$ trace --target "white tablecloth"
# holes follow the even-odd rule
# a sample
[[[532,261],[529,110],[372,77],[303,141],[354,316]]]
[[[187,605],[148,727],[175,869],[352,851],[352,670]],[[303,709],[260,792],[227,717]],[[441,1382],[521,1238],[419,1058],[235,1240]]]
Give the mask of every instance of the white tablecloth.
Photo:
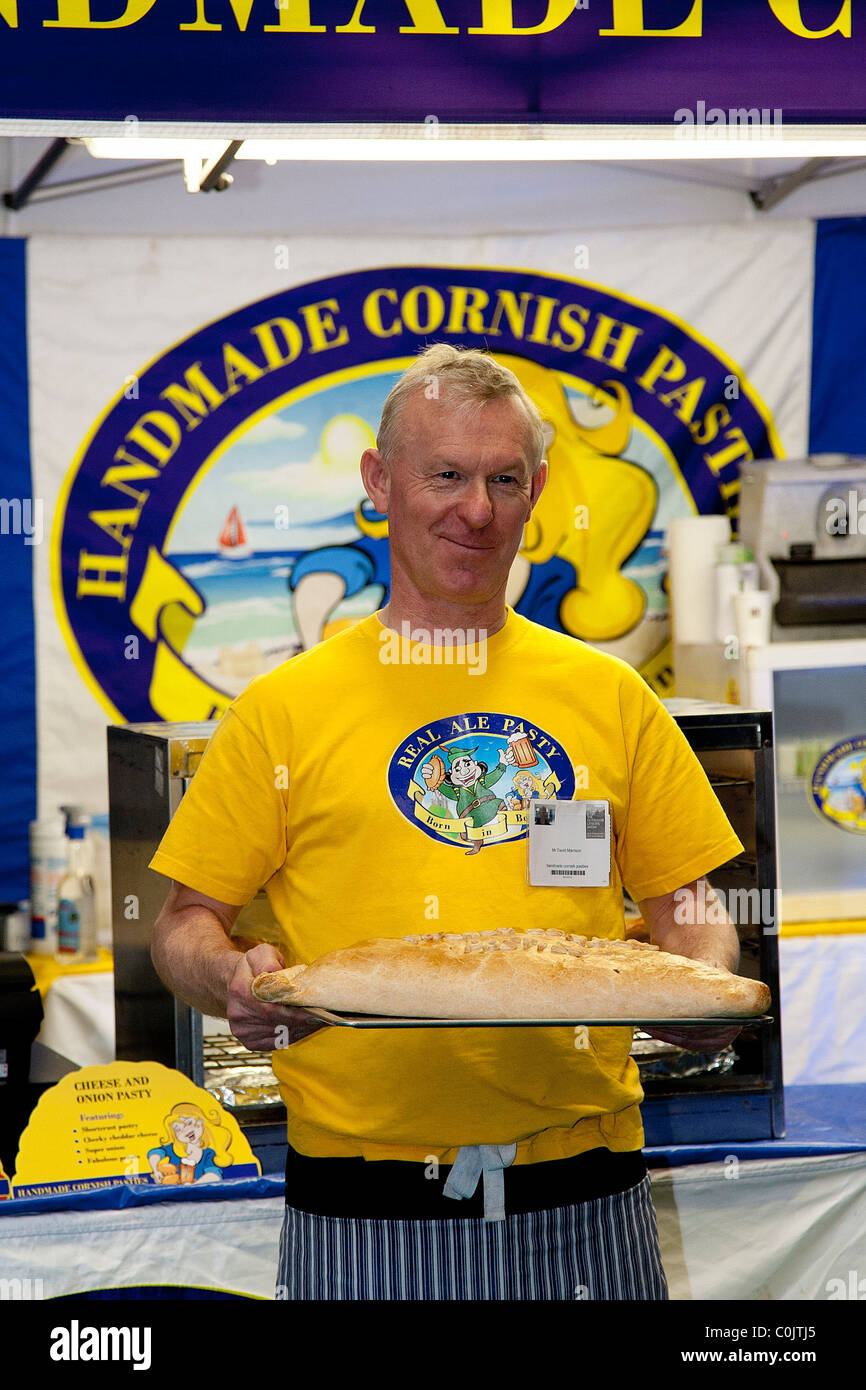
[[[851,1271],[861,1279],[866,1268],[866,1154],[845,1155],[698,1165],[655,1171],[652,1180],[663,1259],[672,1300],[826,1300],[851,1286]],[[5,1279],[40,1280],[44,1298],[89,1290],[175,1284],[273,1298],[283,1202],[279,1196],[251,1199],[160,1203],[122,1211],[49,1211],[15,1217],[7,1210],[0,1212],[0,1270]]]
[[[780,938],[780,982],[784,1080],[787,1085],[863,1083],[866,1079],[866,933]]]

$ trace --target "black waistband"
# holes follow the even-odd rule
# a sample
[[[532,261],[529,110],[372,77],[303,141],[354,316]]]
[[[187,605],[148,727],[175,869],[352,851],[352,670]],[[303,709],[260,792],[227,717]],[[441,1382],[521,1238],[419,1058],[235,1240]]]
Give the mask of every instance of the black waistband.
[[[442,1190],[451,1166],[392,1160],[368,1161],[361,1157],[318,1158],[302,1155],[289,1146],[286,1165],[286,1202],[291,1207],[311,1214],[358,1219],[422,1220],[483,1217],[483,1180],[471,1198],[457,1200],[443,1196]],[[638,1184],[646,1175],[647,1167],[641,1150],[616,1153],[602,1147],[565,1159],[509,1167],[504,1171],[505,1209],[507,1215],[573,1205],[624,1191]]]

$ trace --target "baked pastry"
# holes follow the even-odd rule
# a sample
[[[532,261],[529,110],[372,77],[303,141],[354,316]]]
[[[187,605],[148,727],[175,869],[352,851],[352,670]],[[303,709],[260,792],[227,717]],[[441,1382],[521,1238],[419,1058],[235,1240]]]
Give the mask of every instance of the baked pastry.
[[[422,774],[429,791],[437,791],[445,779],[446,773],[445,763],[439,755],[435,754],[422,766]]]
[[[477,933],[446,933],[366,940],[326,954],[311,963],[257,976],[251,987],[256,997],[265,1001],[371,1015],[426,1018],[624,1019],[662,1019],[759,1015],[770,1005],[768,986],[691,959],[660,951],[655,944],[590,938],[554,929],[519,932],[505,928]]]

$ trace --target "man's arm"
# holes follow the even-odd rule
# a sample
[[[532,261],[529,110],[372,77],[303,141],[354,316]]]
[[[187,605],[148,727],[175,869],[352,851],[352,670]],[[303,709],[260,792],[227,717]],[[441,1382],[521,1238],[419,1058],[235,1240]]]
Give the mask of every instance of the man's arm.
[[[255,975],[284,968],[284,961],[275,947],[263,942],[245,952],[230,940],[231,928],[241,909],[174,881],[154,927],[151,954],[158,975],[171,992],[206,1015],[228,1019],[233,1034],[250,1050],[273,1050],[277,1045],[278,1029],[292,1043],[325,1025],[302,1009],[258,1001],[249,990]]]
[[[722,904],[707,881],[703,878],[667,894],[641,900],[638,905],[651,939],[661,950],[694,959],[735,974],[739,961],[739,937]],[[715,1028],[654,1031],[652,1036],[694,1050],[708,1051],[723,1048],[736,1037],[740,1028]]]
[[[651,940],[665,951],[701,961],[733,973],[739,964],[739,941],[736,930],[728,917],[723,905],[706,879],[694,881],[666,895],[642,900],[638,905],[643,919],[649,930]]]

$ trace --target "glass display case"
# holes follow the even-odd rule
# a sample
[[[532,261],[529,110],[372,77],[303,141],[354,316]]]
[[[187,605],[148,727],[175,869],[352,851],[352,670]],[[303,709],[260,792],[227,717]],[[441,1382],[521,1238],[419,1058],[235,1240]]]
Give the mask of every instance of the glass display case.
[[[792,923],[866,917],[866,640],[776,643],[746,652],[744,698],[773,710],[778,818],[779,880],[782,921]]]

